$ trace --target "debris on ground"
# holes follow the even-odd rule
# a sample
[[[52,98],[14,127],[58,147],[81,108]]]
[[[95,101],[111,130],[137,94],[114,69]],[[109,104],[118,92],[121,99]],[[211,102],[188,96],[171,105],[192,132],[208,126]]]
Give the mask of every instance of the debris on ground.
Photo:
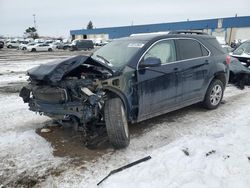
[[[209,151],[207,154],[206,152],[206,157],[210,156],[210,155],[215,153],[217,151],[214,150]]]
[[[152,158],[150,157],[152,156],[149,156],[145,157],[136,161],[133,162],[117,169],[113,170],[105,177],[98,183],[96,184],[99,185],[110,176],[113,174],[120,172],[126,169],[136,165],[140,163],[144,162]]]
[[[182,150],[186,156],[189,156],[189,153],[188,148],[186,148]]]

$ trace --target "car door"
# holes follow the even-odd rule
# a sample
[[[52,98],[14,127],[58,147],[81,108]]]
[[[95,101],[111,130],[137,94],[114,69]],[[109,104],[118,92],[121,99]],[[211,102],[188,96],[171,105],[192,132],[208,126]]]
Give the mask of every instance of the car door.
[[[49,44],[44,44],[43,47],[43,51],[48,51],[48,50],[50,46]]]
[[[42,51],[43,49],[43,44],[39,44],[36,48],[37,51]]]
[[[179,73],[181,87],[182,89],[178,91],[181,96],[182,103],[183,102],[185,102],[199,100],[202,96],[202,90],[204,87],[205,82],[208,77],[208,73],[210,61],[209,57],[210,53],[206,47],[197,40],[193,39],[176,39],[176,42],[178,54],[178,59],[181,63],[181,69]]]
[[[178,101],[176,97],[178,84],[177,76],[178,64],[175,63],[176,59],[176,50],[174,40],[162,40],[157,42],[148,49],[143,55],[139,64],[137,72],[139,109],[138,114],[138,121],[139,121],[164,113],[165,110],[172,107],[176,105]],[[140,68],[140,63],[150,57],[155,57],[161,59],[161,65],[156,67],[152,67]]]

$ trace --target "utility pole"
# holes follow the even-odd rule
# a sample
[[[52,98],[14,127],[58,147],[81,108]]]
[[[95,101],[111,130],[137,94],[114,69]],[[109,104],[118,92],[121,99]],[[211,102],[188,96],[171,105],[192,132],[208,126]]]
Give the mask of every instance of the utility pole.
[[[33,14],[34,22],[34,27],[37,31],[36,20],[36,16],[37,15]]]

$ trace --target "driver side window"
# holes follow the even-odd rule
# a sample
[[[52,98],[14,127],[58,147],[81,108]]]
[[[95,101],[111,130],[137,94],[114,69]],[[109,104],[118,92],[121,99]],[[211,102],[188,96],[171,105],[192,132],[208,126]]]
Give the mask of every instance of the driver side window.
[[[161,64],[165,64],[171,62],[176,61],[176,56],[175,45],[173,40],[166,40],[157,43],[152,47],[149,50],[145,55],[144,58],[145,59],[149,57],[153,57],[158,58],[161,60]]]

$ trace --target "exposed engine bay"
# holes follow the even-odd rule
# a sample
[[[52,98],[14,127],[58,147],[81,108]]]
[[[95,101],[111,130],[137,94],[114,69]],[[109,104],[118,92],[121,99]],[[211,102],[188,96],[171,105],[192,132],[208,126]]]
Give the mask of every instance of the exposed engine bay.
[[[28,74],[30,77],[28,85],[22,88],[20,95],[26,103],[28,103],[31,111],[37,112],[41,115],[49,116],[61,124],[72,124],[76,130],[80,130],[87,133],[94,129],[95,135],[97,127],[98,128],[104,129],[103,110],[104,102],[106,97],[106,93],[103,89],[101,82],[109,78],[113,75],[110,69],[108,69],[104,66],[95,62],[90,58],[83,56],[79,56],[50,65],[52,66],[42,65],[34,69],[29,70]]]

